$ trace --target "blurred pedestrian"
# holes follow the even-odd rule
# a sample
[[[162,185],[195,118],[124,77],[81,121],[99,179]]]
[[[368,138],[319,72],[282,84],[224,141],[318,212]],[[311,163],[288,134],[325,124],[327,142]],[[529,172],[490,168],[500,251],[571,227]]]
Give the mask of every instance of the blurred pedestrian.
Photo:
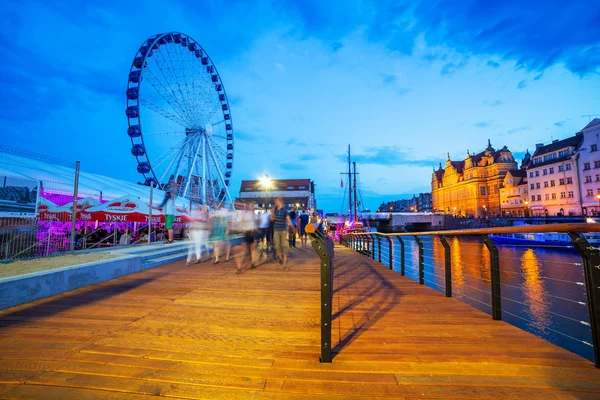
[[[192,257],[195,253],[195,263],[200,263],[202,259],[202,251],[205,250],[208,258],[208,252],[207,240],[208,234],[207,230],[208,226],[208,210],[206,206],[202,205],[192,211],[190,217],[190,221],[188,225],[191,242],[189,248],[186,264],[192,264]]]
[[[222,249],[225,239],[227,228],[227,224],[226,213],[220,209],[216,206],[214,211],[210,214],[210,241],[213,245],[213,264],[219,263],[220,253]]]
[[[295,206],[291,211],[290,210],[289,216],[291,224],[289,227],[288,232],[288,238],[289,246],[295,248],[296,246],[296,236],[297,214]]]
[[[174,241],[173,222],[174,224],[175,207],[174,203],[176,196],[176,192],[174,183],[172,183],[165,192],[164,197],[159,207],[160,208],[164,207],[163,211],[165,215],[165,223],[168,233],[168,239],[167,243],[173,243]]]
[[[283,203],[283,199],[281,197],[277,197],[275,201],[275,207],[272,212],[271,218],[274,223],[273,237],[274,239],[275,254],[279,261],[284,267],[285,270],[289,270],[287,263],[288,241],[286,240],[287,230],[291,223],[289,215]]]
[[[309,221],[309,215],[307,210],[304,210],[302,214],[299,217],[299,229],[300,239],[303,247],[307,247],[307,239],[306,226],[308,225]]]

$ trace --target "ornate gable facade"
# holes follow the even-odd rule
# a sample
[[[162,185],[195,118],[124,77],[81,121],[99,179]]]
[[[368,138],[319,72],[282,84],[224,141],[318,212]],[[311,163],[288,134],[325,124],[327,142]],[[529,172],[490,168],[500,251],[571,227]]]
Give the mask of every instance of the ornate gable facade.
[[[500,190],[504,177],[509,170],[518,168],[511,151],[505,146],[499,150],[495,150],[488,139],[488,146],[484,151],[472,155],[467,151],[465,159],[461,161],[451,161],[449,153],[444,168],[440,164],[439,168],[432,173],[432,201],[434,211],[460,216],[484,217],[497,215],[501,213]]]

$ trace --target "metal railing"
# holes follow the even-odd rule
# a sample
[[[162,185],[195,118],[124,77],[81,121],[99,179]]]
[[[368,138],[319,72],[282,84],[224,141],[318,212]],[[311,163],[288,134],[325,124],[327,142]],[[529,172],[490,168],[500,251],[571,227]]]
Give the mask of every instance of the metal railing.
[[[332,359],[331,329],[332,319],[333,280],[333,260],[334,256],[333,245],[333,241],[326,236],[323,231],[321,225],[308,224],[306,228],[306,232],[310,238],[312,246],[316,251],[321,261],[321,278],[320,284],[321,290],[321,354],[320,361],[330,363]]]
[[[453,297],[453,257],[461,257],[460,251],[453,253],[447,238],[479,237],[487,250],[487,254],[482,254],[490,268],[482,272],[483,276],[476,276],[461,271],[461,279],[476,279],[477,284],[463,286],[482,293],[473,297],[462,293],[461,297],[488,307],[494,320],[501,320],[504,313],[514,319],[520,319],[530,323],[526,318],[509,311],[503,311],[503,303],[525,305],[522,300],[503,295],[503,288],[509,292],[522,289],[511,282],[503,282],[501,276],[508,274],[523,275],[525,271],[518,271],[500,267],[500,255],[498,249],[489,235],[512,233],[530,234],[535,233],[564,233],[568,235],[574,248],[583,260],[584,282],[571,281],[559,276],[541,276],[542,279],[555,283],[569,284],[573,287],[585,286],[585,299],[572,299],[562,295],[542,293],[553,301],[567,302],[588,307],[589,323],[580,317],[561,314],[555,309],[545,311],[556,318],[581,326],[590,327],[592,344],[549,327],[545,328],[554,334],[559,335],[592,347],[595,365],[600,369],[600,249],[593,246],[579,233],[600,232],[600,224],[554,224],[543,225],[459,230],[388,234],[376,232],[352,233],[340,236],[340,243],[345,246],[378,261],[388,265],[389,269],[399,268],[400,275],[407,275],[406,255],[407,239],[416,245],[414,257],[419,284],[428,284],[442,291],[448,297]],[[435,239],[439,240],[443,253],[443,257],[438,253],[435,259],[434,248],[426,249],[424,245],[426,238],[431,239],[432,247]],[[396,240],[400,246],[399,260],[394,249]],[[429,258],[431,271],[425,270],[425,258]],[[442,261],[443,266],[435,266],[435,260]],[[382,249],[382,243],[385,239],[387,249]],[[489,298],[490,304],[486,303],[482,298]],[[443,276],[437,275],[436,271],[443,272]],[[425,254],[427,250],[432,252],[430,256]]]

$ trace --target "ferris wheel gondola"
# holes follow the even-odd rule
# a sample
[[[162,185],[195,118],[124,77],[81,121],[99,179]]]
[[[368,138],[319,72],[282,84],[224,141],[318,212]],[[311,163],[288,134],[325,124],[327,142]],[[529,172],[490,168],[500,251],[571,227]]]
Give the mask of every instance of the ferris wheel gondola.
[[[131,153],[137,161],[137,172],[143,175],[145,185],[153,184],[160,188],[173,187],[179,196],[213,206],[232,200],[228,190],[232,174],[234,147],[231,111],[224,85],[215,65],[199,43],[187,35],[176,31],[152,36],[143,43],[136,53],[130,69],[126,94],[127,102],[126,113],[128,120],[127,134],[131,140]]]

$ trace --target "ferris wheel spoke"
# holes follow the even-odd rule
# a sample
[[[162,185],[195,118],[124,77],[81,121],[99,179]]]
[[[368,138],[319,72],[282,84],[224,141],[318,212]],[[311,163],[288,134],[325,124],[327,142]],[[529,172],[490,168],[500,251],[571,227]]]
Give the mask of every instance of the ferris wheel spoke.
[[[179,135],[185,135],[185,131],[171,131],[167,132],[152,132],[148,133],[146,132],[145,131],[144,136],[157,136],[164,135],[168,136]]]
[[[175,45],[173,46],[167,46],[166,51],[168,58],[168,63],[171,67],[169,70],[172,76],[172,80],[169,84],[174,93],[178,92],[181,99],[182,106],[184,106],[186,110],[190,122],[195,123],[193,116],[192,108],[190,106],[189,99],[186,97],[181,89],[181,83],[177,72],[181,70],[181,62],[179,62],[172,57],[172,54],[175,53],[179,54],[177,49],[182,46]],[[166,58],[162,52],[162,48],[159,46],[159,52],[165,62]]]
[[[172,91],[171,91],[166,87],[164,85],[160,78],[155,75],[153,70],[148,69],[148,74],[145,76],[150,84],[155,90],[182,120],[186,120],[185,116],[186,114],[185,110],[181,105],[179,100]],[[162,71],[157,61],[158,68]]]
[[[184,120],[178,116],[173,114],[166,110],[162,108],[143,98],[140,98],[140,104],[150,110],[174,122],[178,124],[184,128],[189,125]]]
[[[153,163],[153,168],[157,169],[165,162],[166,162],[173,153],[177,152],[181,149],[177,146],[174,146],[166,151],[158,157],[156,159]]]

